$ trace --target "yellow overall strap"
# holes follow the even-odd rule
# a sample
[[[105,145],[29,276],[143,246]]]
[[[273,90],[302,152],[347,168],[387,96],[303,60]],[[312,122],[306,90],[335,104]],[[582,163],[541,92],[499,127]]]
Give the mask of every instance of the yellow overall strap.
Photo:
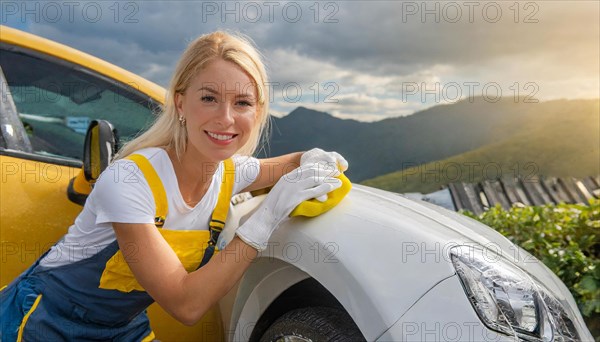
[[[165,221],[168,210],[168,205],[166,193],[162,182],[154,168],[146,157],[140,154],[132,154],[125,158],[137,163],[136,164],[142,172],[148,183],[152,192],[156,206],[155,223],[158,228],[162,227]]]
[[[199,268],[203,266],[207,263],[218,248],[216,246],[218,238],[224,227],[231,201],[235,179],[235,166],[232,159],[228,159],[224,161],[224,167],[222,181],[216,206],[214,210],[209,224],[210,238],[201,263],[200,263]]]
[[[36,309],[42,297],[42,294],[39,294],[36,298],[33,304],[23,318],[18,330],[18,333],[16,342],[21,342],[24,329],[28,320],[31,315]]]
[[[233,162],[230,158],[224,161],[224,171],[218,199],[216,206],[213,212],[209,226],[220,231],[223,229],[230,205],[235,177],[235,167]]]

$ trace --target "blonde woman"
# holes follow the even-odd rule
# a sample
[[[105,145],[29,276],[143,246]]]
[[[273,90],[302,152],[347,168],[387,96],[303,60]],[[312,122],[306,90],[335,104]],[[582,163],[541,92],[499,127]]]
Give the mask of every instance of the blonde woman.
[[[322,197],[340,186],[337,169],[325,168],[324,164],[348,166],[339,154],[316,149],[263,160],[251,157],[268,122],[268,81],[261,58],[250,42],[242,37],[222,32],[215,32],[200,37],[189,45],[177,64],[163,112],[152,127],[121,150],[116,161],[102,174],[79,216],[64,237],[33,265],[1,293],[2,341],[27,340],[92,340],[137,341],[154,339],[145,310],[154,300],[183,324],[193,324],[234,285],[260,251],[265,249],[270,235],[298,204],[307,199]],[[236,235],[223,251],[217,255],[216,240],[226,218],[231,196],[240,192],[274,186],[255,214],[237,229]]]

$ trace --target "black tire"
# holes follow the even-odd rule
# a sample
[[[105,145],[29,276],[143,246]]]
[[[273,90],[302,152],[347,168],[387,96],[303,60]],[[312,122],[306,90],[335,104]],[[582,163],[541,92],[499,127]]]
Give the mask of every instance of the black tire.
[[[267,330],[260,339],[260,342],[275,342],[279,340],[284,341],[285,336],[302,338],[308,341],[319,342],[365,341],[365,339],[357,326],[347,312],[339,308],[325,307],[307,307],[289,311],[277,319]]]

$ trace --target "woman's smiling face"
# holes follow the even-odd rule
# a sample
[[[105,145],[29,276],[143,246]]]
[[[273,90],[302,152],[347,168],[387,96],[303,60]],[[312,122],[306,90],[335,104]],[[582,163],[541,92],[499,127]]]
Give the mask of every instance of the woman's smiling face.
[[[253,81],[247,73],[233,62],[218,59],[211,62],[205,67],[191,80],[190,84],[183,94],[175,94],[175,101],[179,115],[185,117],[188,137],[187,150],[195,149],[204,161],[217,162],[229,158],[247,142],[253,129],[255,129],[258,109],[256,87]]]

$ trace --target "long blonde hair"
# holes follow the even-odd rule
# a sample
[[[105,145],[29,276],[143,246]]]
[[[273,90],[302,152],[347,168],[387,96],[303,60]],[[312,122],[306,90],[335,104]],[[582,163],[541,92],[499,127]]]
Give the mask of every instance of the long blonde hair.
[[[185,127],[180,125],[175,102],[175,93],[183,94],[189,86],[192,79],[209,63],[218,58],[235,63],[249,75],[255,84],[258,96],[257,117],[256,123],[248,141],[237,153],[243,155],[250,155],[254,153],[260,142],[261,135],[267,132],[269,99],[267,74],[260,54],[254,47],[250,39],[239,34],[228,33],[221,31],[217,31],[199,37],[190,44],[184,52],[177,65],[168,90],[163,109],[154,123],[149,129],[122,147],[115,159],[123,158],[140,149],[151,147],[161,147],[167,149],[174,149],[179,159],[187,147],[187,133]]]

